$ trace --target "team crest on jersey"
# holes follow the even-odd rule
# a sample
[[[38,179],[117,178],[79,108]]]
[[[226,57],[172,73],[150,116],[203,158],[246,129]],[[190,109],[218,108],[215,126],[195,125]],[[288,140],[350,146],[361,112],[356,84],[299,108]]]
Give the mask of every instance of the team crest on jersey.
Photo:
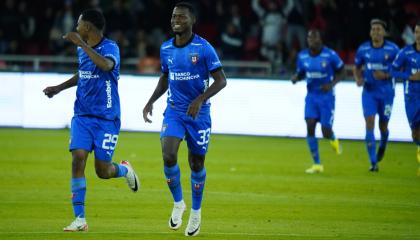
[[[389,54],[385,53],[384,58],[386,60],[390,59],[389,58]]]
[[[327,62],[326,61],[322,61],[321,66],[322,64],[323,69],[324,68],[327,66]]]
[[[190,56],[192,64],[196,64],[198,62],[199,58],[198,53],[191,53]]]

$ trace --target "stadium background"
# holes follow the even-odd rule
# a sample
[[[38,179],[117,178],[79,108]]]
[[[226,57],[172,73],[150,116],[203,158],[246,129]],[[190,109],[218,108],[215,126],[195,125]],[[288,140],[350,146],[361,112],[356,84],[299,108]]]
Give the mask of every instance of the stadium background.
[[[369,174],[367,155],[363,141],[343,140],[344,154],[335,156],[326,142],[320,141],[320,154],[327,172],[316,176],[305,175],[304,170],[311,162],[305,139],[277,137],[282,136],[303,137],[305,131],[302,108],[305,85],[292,86],[286,81],[292,73],[296,54],[302,47],[307,29],[315,27],[323,31],[324,42],[338,52],[350,70],[356,47],[368,38],[369,22],[372,17],[380,17],[389,23],[389,38],[401,47],[413,41],[412,27],[420,13],[420,5],[417,1],[397,0],[376,1],[312,0],[278,1],[260,0],[263,14],[253,5],[257,1],[197,0],[198,20],[195,31],[209,40],[219,52],[228,76],[228,87],[213,99],[215,128],[228,124],[213,135],[206,165],[209,173],[204,197],[202,239],[420,239],[420,192],[414,143],[391,142],[378,174]],[[42,87],[62,81],[77,68],[74,46],[61,40],[62,34],[72,29],[82,8],[95,7],[103,8],[107,21],[106,35],[118,42],[122,52],[121,86],[128,82],[146,93],[150,95],[159,70],[158,51],[161,42],[170,36],[169,23],[173,1],[149,0],[113,1],[109,0],[71,1],[45,1],[5,0],[0,3],[0,125],[0,163],[3,169],[0,175],[0,239],[170,239],[182,237],[182,232],[170,232],[166,227],[171,201],[162,175],[158,128],[160,111],[164,105],[162,98],[153,117],[155,126],[148,126],[141,121],[140,111],[148,95],[127,100],[126,118],[131,119],[135,132],[122,131],[114,159],[129,159],[142,177],[142,191],[133,196],[119,180],[110,182],[97,179],[90,158],[86,172],[88,181],[87,210],[90,232],[85,234],[64,235],[60,230],[72,219],[69,195],[70,157],[67,151],[68,132],[66,119],[70,120],[74,95],[73,89],[49,99],[42,95]],[[337,116],[335,126],[357,134],[352,139],[362,139],[364,126],[360,105],[360,91],[349,76],[337,86],[337,97],[350,105],[337,106],[337,111],[347,111],[351,118]],[[410,135],[403,108],[401,84],[397,86],[397,98],[392,117],[391,136],[400,131],[402,138],[393,139],[409,141]],[[189,173],[186,161],[186,149],[183,144],[179,152],[186,203],[190,205]],[[280,112],[284,107],[295,114],[286,118]],[[254,97],[242,96],[244,87],[252,94],[256,90]],[[235,134],[277,136],[271,137],[239,136]],[[265,126],[263,134],[251,132]],[[128,96],[143,95],[133,90]],[[242,106],[234,111],[226,106]],[[293,124],[284,126],[278,120]]]

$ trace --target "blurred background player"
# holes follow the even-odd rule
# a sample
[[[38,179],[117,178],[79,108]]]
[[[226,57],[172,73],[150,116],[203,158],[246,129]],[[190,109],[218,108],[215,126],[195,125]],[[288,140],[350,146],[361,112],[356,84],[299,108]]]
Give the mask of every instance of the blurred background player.
[[[173,10],[171,21],[171,27],[176,36],[162,44],[160,56],[162,73],[156,88],[143,110],[143,117],[146,122],[151,122],[147,115],[152,113],[153,103],[169,89],[166,108],[161,132],[161,144],[164,163],[164,171],[168,185],[174,200],[174,206],[169,222],[169,227],[175,230],[181,227],[183,214],[186,208],[183,198],[180,177],[180,169],[177,163],[177,156],[180,143],[185,137],[188,147],[188,157],[191,174],[192,206],[188,225],[185,231],[185,236],[194,236],[199,233],[201,224],[201,205],[206,175],[206,170],[204,166],[205,155],[207,151],[210,138],[211,128],[210,107],[209,98],[217,93],[226,86],[226,78],[220,61],[213,47],[204,39],[192,32],[192,28],[195,21],[194,8],[188,3],[182,2],[177,4]],[[209,87],[209,71],[215,80]]]
[[[400,50],[392,65],[394,77],[400,78],[404,80],[405,106],[407,116],[412,133],[412,137],[417,146],[417,160],[420,164],[420,21],[417,21],[414,32],[415,36],[415,43],[407,46]],[[417,174],[420,175],[420,165]]]
[[[364,42],[357,50],[355,58],[355,65],[353,69],[353,74],[358,86],[363,86],[362,101],[363,112],[366,125],[366,131],[365,140],[368,154],[371,165],[369,171],[375,172],[378,171],[378,164],[382,159],[384,155],[389,135],[388,124],[391,115],[395,91],[395,81],[390,72],[392,63],[396,56],[399,50],[398,46],[392,42],[384,39],[385,35],[386,23],[379,19],[373,19],[370,23],[370,35],[371,41]],[[379,127],[381,135],[381,139],[379,147],[376,154],[376,145],[374,133],[375,117],[377,113],[379,117]]]
[[[66,89],[77,85],[76,99],[74,107],[74,116],[71,123],[71,136],[69,149],[72,154],[72,178],[71,183],[74,214],[76,218],[69,226],[65,227],[63,231],[87,231],[88,227],[85,217],[85,211],[84,207],[86,190],[86,181],[84,172],[89,152],[94,150],[95,158],[95,168],[97,176],[104,179],[125,177],[131,190],[137,192],[139,185],[139,180],[128,161],[122,161],[118,164],[112,162],[112,157],[117,143],[120,127],[120,104],[118,90],[118,85],[120,62],[119,48],[116,43],[103,37],[103,31],[105,24],[105,20],[101,12],[97,10],[85,10],[79,17],[76,32],[69,32],[63,38],[78,46],[77,50],[79,61],[79,71],[73,77],[59,85],[45,88],[44,93],[50,98]]]
[[[292,77],[293,84],[302,79],[306,79],[307,85],[307,95],[305,99],[305,117],[307,128],[307,141],[314,163],[310,168],[306,170],[306,173],[318,173],[323,172],[323,166],[321,163],[318,148],[318,142],[315,136],[315,131],[317,122],[321,123],[323,137],[329,139],[331,145],[337,154],[342,154],[342,148],[332,129],[335,107],[335,98],[334,87],[338,81],[342,79],[344,74],[344,63],[334,50],[324,46],[321,37],[320,30],[309,30],[307,37],[308,48],[301,51],[298,56],[296,73]]]

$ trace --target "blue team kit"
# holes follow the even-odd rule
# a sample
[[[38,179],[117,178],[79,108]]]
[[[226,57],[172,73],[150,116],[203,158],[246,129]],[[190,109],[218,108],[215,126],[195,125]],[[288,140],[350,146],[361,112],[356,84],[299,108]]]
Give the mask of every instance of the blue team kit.
[[[162,44],[160,54],[162,72],[167,74],[169,87],[167,101],[167,107],[164,113],[164,118],[162,126],[161,137],[173,136],[186,140],[190,151],[195,154],[204,155],[207,151],[211,130],[210,103],[208,99],[202,106],[198,116],[194,119],[186,114],[189,104],[200,95],[205,92],[209,85],[209,72],[216,71],[222,67],[221,63],[213,47],[204,39],[195,34],[186,45],[180,47],[174,45],[174,38],[167,41]]]
[[[305,99],[305,119],[311,118],[316,119],[325,127],[332,128],[335,106],[335,97],[333,89],[328,92],[323,92],[320,87],[324,84],[330,83],[333,81],[335,73],[344,67],[344,63],[332,49],[325,47],[324,46],[318,55],[314,56],[310,54],[309,49],[302,50],[299,54],[297,60],[297,75],[304,75],[307,83],[307,95]]]
[[[118,86],[120,63],[120,59],[119,48],[115,42],[105,38],[103,38],[100,43],[93,47],[96,52],[102,56],[114,61],[114,66],[112,70],[108,72],[103,71],[94,64],[86,53],[79,46],[77,50],[79,61],[79,77],[74,108],[74,115],[71,126],[71,135],[70,150],[79,149],[90,151],[94,150],[96,159],[107,161],[111,161],[112,157],[118,138],[120,127],[120,102],[118,92]]]

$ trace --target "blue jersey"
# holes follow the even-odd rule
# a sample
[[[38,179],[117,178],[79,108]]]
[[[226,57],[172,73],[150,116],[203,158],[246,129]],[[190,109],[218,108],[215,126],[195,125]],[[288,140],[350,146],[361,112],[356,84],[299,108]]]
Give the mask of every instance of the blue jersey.
[[[221,63],[213,47],[204,39],[197,35],[193,35],[192,39],[186,45],[178,47],[174,43],[175,39],[173,38],[167,41],[162,44],[160,52],[161,68],[162,72],[168,75],[168,81],[169,87],[167,103],[175,109],[186,112],[190,103],[205,91],[209,85],[209,73],[217,70],[222,67]],[[209,110],[210,102],[208,101],[202,105],[202,111]]]
[[[102,70],[94,64],[80,46],[77,50],[79,61],[79,77],[76,94],[76,99],[74,107],[74,111],[75,115],[84,116],[92,116],[110,120],[120,119],[120,103],[118,91],[118,85],[120,62],[119,48],[115,42],[105,38],[103,38],[100,43],[93,47],[96,52],[103,57],[111,59],[114,63],[114,66],[112,70],[108,72]]]
[[[321,53],[315,56],[311,55],[309,49],[305,49],[300,52],[297,59],[297,73],[299,76],[304,75],[307,83],[307,89],[309,94],[329,94],[333,95],[333,90],[326,93],[321,90],[322,85],[333,81],[335,73],[344,67],[344,63],[339,57],[334,50],[326,47],[322,47]]]
[[[382,46],[378,48],[373,47],[371,41],[366,42],[361,45],[358,49],[356,53],[355,60],[355,65],[360,66],[364,66],[363,74],[365,81],[364,86],[364,90],[381,94],[389,94],[394,95],[394,88],[395,84],[394,77],[386,80],[376,80],[373,76],[373,71],[382,71],[391,74],[391,68],[392,63],[396,56],[399,50],[398,46],[391,42],[386,40]]]
[[[393,63],[393,73],[394,77],[404,79],[404,90],[406,97],[420,99],[420,81],[410,81],[409,79],[410,75],[420,72],[420,51],[416,50],[415,44],[413,45],[409,45],[401,49]]]

